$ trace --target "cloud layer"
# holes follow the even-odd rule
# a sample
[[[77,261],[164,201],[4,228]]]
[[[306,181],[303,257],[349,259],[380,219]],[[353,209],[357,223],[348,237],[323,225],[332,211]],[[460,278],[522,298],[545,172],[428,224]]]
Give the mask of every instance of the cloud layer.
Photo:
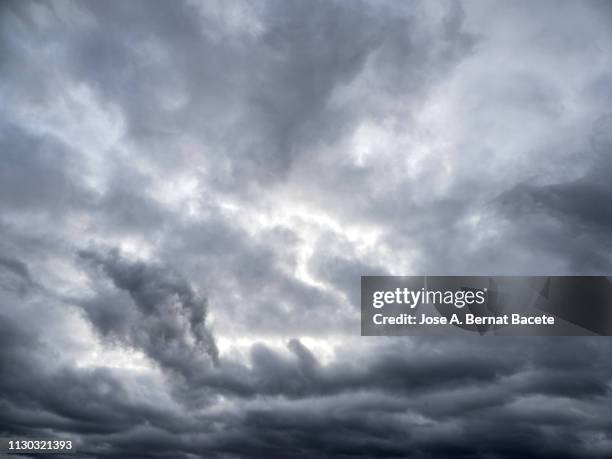
[[[0,314],[0,429],[2,434],[74,438],[79,457],[239,458],[246,457],[487,457],[606,457],[612,455],[612,343],[606,338],[453,339],[359,337],[359,276],[371,274],[611,274],[612,173],[612,10],[606,2],[496,2],[276,1],[254,2],[70,1],[4,1],[0,7]]]

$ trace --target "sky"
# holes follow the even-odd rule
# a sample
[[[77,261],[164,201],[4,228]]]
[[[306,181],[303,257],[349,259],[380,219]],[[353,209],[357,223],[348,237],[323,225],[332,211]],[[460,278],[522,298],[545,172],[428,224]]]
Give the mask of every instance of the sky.
[[[611,275],[612,258],[612,7],[608,1],[273,1],[20,1],[0,3],[0,434],[74,439],[78,458],[333,458],[595,458],[612,456],[612,341],[605,337],[360,337],[360,275]]]

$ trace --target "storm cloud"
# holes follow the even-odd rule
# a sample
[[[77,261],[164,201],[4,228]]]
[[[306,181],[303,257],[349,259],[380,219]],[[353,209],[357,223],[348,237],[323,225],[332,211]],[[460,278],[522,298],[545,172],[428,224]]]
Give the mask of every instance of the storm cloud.
[[[129,317],[115,317],[105,321],[106,317],[97,317],[103,321],[98,327],[106,334],[112,334],[120,339],[125,338],[128,344],[144,349],[147,355],[164,366],[174,367],[180,358],[200,351],[206,353],[216,364],[218,360],[218,351],[212,335],[206,327],[207,304],[205,299],[196,294],[188,283],[170,270],[157,266],[149,266],[143,263],[131,263],[125,260],[116,252],[101,255],[91,251],[80,251],[78,255],[103,271],[110,278],[117,289],[127,292],[140,313],[130,325]],[[89,320],[96,326],[96,319],[90,315]],[[127,328],[129,332],[127,337],[122,334]],[[92,313],[98,312],[100,308],[94,307]],[[187,362],[187,368],[197,363]],[[119,326],[122,330],[118,330],[114,327]],[[189,338],[194,341],[191,345]]]
[[[612,456],[612,342],[607,338],[443,338],[359,337],[359,283],[361,275],[530,275],[610,274],[612,263],[612,75],[612,10],[607,2],[371,1],[114,1],[2,1],[0,11],[0,435],[74,439],[78,457],[165,458],[373,457],[594,458]]]

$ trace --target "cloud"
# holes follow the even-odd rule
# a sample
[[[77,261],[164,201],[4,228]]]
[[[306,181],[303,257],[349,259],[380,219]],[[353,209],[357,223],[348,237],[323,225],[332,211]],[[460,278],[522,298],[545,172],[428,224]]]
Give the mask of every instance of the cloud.
[[[527,243],[543,245],[546,250],[556,253],[563,253],[573,272],[590,273],[599,273],[605,271],[610,262],[610,244],[607,234],[612,223],[612,214],[606,202],[612,191],[608,178],[612,165],[611,157],[612,143],[609,133],[611,125],[611,115],[604,115],[595,122],[589,137],[590,154],[593,158],[593,162],[584,175],[573,180],[543,185],[519,184],[501,195],[497,201],[501,212],[521,223],[526,224],[530,232],[518,237],[527,238]],[[543,244],[539,242],[545,239],[549,240]]]
[[[610,108],[612,102],[610,8],[603,2],[516,2],[492,5],[487,2],[271,1],[261,2],[3,2],[0,11],[1,70],[0,183],[0,413],[1,435],[70,436],[78,443],[77,457],[418,457],[606,457],[612,455],[610,340],[603,338],[458,339],[454,338],[360,338],[358,276],[368,274],[610,274]]]
[[[218,349],[211,333],[206,326],[206,322],[208,306],[205,298],[200,297],[187,282],[176,273],[164,267],[126,260],[116,250],[102,255],[94,251],[81,250],[78,257],[89,262],[112,280],[115,287],[128,293],[140,314],[134,317],[126,316],[115,320],[103,322],[101,328],[115,337],[145,351],[147,355],[164,367],[175,370],[184,375],[203,364],[200,353],[206,353],[214,363],[218,363]],[[130,326],[125,323],[130,319],[134,321]],[[89,315],[89,319],[101,317]],[[118,328],[114,328],[111,324],[116,324]]]

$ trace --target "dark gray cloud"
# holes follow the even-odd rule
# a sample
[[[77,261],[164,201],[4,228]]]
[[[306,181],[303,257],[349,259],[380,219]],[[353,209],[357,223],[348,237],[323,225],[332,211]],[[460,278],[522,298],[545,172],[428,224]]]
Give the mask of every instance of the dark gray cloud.
[[[0,180],[1,186],[0,192],[4,212],[61,212],[79,204],[79,185],[78,180],[74,180],[70,170],[76,165],[71,164],[71,158],[66,146],[53,137],[28,133],[17,125],[3,123],[0,128],[2,132],[0,136],[0,148],[3,154],[3,166]]]
[[[126,311],[124,318],[97,316],[101,321],[100,329],[121,340],[126,340],[128,344],[144,350],[147,355],[163,366],[184,374],[194,368],[203,365],[202,356],[197,354],[207,354],[216,364],[218,360],[218,350],[213,337],[206,324],[208,304],[205,298],[196,293],[190,285],[176,273],[169,269],[159,266],[125,260],[115,250],[103,255],[93,251],[84,250],[79,252],[79,257],[90,262],[112,280],[115,287],[128,293],[140,314],[135,316]],[[99,309],[104,309],[105,304],[97,304],[92,310],[95,315]],[[194,341],[191,345],[190,338]]]
[[[263,2],[63,1],[4,1],[0,7],[0,316],[0,435],[71,436],[79,444],[77,457],[240,458],[244,457],[593,458],[612,456],[611,342],[606,338],[420,339],[359,337],[358,276],[368,274],[610,274],[612,251],[610,106],[612,101],[610,8],[606,2],[517,2],[267,1]]]
[[[612,186],[609,179],[612,169],[612,115],[606,114],[595,122],[589,137],[589,155],[593,157],[593,162],[584,175],[574,180],[544,185],[519,184],[499,197],[497,201],[502,211],[519,223],[519,228],[524,225],[525,229],[518,231],[518,236],[529,244],[537,245],[547,250],[563,254],[573,272],[590,273],[601,273],[610,268],[612,241],[609,236],[612,225],[612,212],[609,205],[609,199],[612,194]]]

